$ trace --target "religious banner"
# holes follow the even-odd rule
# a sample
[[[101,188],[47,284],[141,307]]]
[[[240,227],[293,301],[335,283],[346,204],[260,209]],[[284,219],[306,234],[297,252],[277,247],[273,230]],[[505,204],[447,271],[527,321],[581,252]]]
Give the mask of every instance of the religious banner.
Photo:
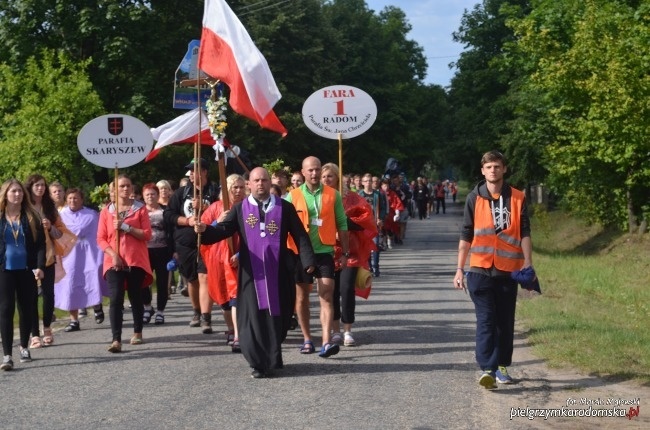
[[[201,103],[201,107],[204,107],[206,102],[210,98],[211,90],[209,86],[204,80],[209,77],[197,68],[200,45],[200,40],[193,40],[189,42],[187,51],[175,73],[174,85],[173,108],[191,110],[199,107],[198,100],[200,96]]]

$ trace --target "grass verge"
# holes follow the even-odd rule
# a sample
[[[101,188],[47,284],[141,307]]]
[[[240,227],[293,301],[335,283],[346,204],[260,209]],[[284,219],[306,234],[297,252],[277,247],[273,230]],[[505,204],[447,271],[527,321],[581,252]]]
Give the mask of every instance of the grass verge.
[[[640,236],[605,230],[596,226],[590,226],[561,212],[548,213],[537,208],[532,218],[534,255],[534,263],[544,294],[529,300],[521,300],[518,305],[518,317],[528,330],[529,341],[538,355],[546,359],[551,367],[572,366],[590,374],[619,379],[635,379],[647,385],[650,381],[650,280],[650,235]]]

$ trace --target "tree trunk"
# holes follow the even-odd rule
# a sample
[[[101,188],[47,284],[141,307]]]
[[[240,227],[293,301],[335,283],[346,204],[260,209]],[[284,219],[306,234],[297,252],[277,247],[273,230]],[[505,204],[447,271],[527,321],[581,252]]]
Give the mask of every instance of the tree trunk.
[[[634,212],[633,206],[633,202],[630,191],[628,191],[627,194],[627,201],[628,223],[629,228],[628,226],[629,233],[634,233],[637,229],[637,218]]]

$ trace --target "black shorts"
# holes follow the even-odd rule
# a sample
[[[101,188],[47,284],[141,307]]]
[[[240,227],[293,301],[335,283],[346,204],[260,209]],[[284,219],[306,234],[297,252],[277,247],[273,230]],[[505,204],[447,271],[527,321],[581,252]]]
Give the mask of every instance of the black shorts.
[[[198,253],[198,261],[197,258],[197,247],[187,247],[177,244],[175,250],[178,255],[179,271],[182,276],[189,282],[195,282],[198,278],[198,273],[207,274],[207,269],[201,256]]]
[[[325,254],[315,254],[315,258],[316,270],[311,274],[306,274],[299,258],[296,259],[295,282],[301,284],[309,284],[313,283],[314,279],[322,278],[335,279],[334,260],[332,255],[328,253]]]

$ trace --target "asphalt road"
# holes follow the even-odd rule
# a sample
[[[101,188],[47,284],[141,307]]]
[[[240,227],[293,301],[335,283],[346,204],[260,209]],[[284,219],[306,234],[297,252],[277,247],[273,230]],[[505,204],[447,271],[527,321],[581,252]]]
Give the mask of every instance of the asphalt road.
[[[123,354],[112,354],[105,351],[111,340],[109,320],[98,326],[91,317],[81,320],[81,331],[72,333],[56,332],[54,346],[32,351],[33,363],[18,363],[18,348],[14,349],[15,370],[0,373],[0,417],[3,429],[45,428],[49,430],[83,428],[190,429],[219,428],[310,429],[332,428],[357,429],[531,428],[528,419],[510,420],[511,407],[527,405],[531,395],[523,395],[530,388],[538,405],[548,397],[548,389],[529,373],[517,383],[490,393],[477,385],[478,370],[474,361],[474,311],[469,296],[452,288],[461,209],[451,204],[446,215],[433,215],[430,220],[410,220],[405,243],[381,255],[381,277],[375,279],[369,300],[358,299],[354,331],[357,347],[341,347],[341,353],[328,359],[297,352],[302,339],[299,330],[291,331],[284,347],[285,368],[269,379],[253,380],[244,358],[226,346],[223,323],[217,313],[213,319],[216,334],[206,335],[187,325],[192,315],[188,299],[176,294],[167,309],[165,326],[145,325],[143,346],[124,345]],[[312,297],[312,327],[319,327],[316,296]],[[131,315],[127,312],[124,340],[130,339]],[[521,365],[544,365],[533,356]],[[519,338],[515,349],[525,348],[525,342]]]

